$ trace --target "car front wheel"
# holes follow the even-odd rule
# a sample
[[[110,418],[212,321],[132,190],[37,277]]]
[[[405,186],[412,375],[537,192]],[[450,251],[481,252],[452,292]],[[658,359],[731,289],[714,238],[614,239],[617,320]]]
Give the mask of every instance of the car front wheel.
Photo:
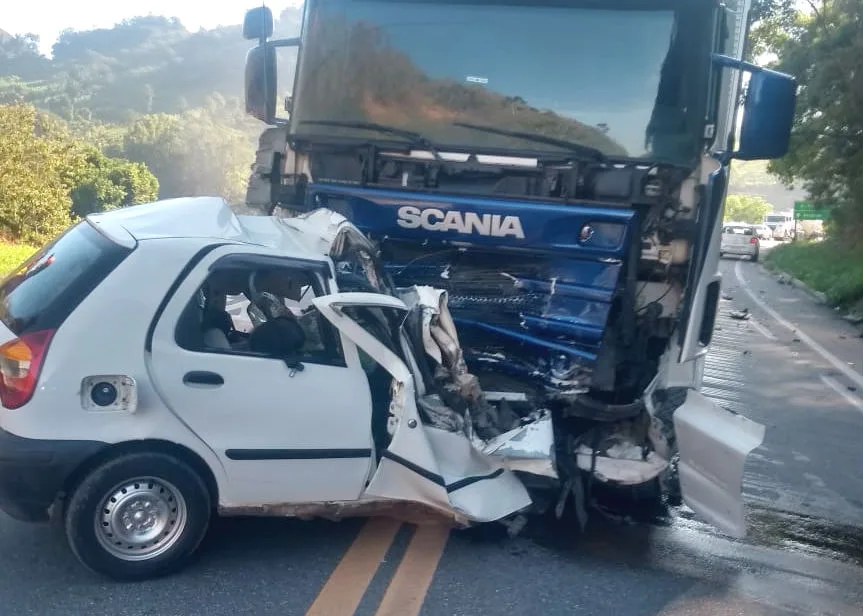
[[[74,555],[87,567],[95,572],[120,581],[135,581],[162,576],[174,572],[187,563],[196,551],[208,529],[211,513],[210,495],[204,481],[189,465],[174,456],[156,452],[128,454],[109,461],[92,471],[79,485],[70,498],[65,516],[65,533]]]

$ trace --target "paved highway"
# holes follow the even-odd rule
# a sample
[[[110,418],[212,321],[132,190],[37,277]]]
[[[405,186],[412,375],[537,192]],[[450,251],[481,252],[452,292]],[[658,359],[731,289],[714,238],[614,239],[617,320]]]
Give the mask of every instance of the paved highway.
[[[48,528],[20,524],[0,515],[0,598],[3,614],[51,616],[195,616],[285,615],[360,616],[632,615],[820,614],[863,615],[863,342],[859,332],[798,289],[778,283],[754,264],[729,260],[722,262],[725,298],[703,384],[708,395],[768,426],[767,438],[746,468],[744,485],[752,531],[745,541],[729,540],[693,518],[684,506],[668,518],[647,523],[594,519],[584,536],[565,524],[533,523],[516,539],[451,532],[432,526],[417,527],[383,520],[334,523],[269,520],[224,520],[216,523],[196,563],[178,576],[131,586],[106,582],[80,568],[55,532]],[[747,307],[749,320],[731,319],[730,313]]]

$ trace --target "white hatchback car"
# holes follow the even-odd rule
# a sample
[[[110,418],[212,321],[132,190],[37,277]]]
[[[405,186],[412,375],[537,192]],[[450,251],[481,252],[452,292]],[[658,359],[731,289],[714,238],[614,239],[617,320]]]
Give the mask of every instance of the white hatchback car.
[[[695,390],[686,391],[668,424],[644,403],[635,422],[628,413],[609,447],[572,444],[565,422],[513,391],[485,392],[467,367],[444,291],[425,286],[394,289],[376,256],[376,246],[341,215],[322,208],[292,219],[235,215],[220,198],[195,198],[157,202],[88,217],[32,257],[0,284],[0,509],[21,520],[62,520],[70,547],[84,566],[116,579],[141,579],[171,572],[187,561],[204,537],[212,514],[340,517],[422,511],[461,525],[508,520],[525,512],[569,502],[583,474],[629,486],[654,485],[678,454],[683,498],[703,518],[738,534],[744,526],[740,486],[746,456],[763,439],[763,427],[718,407]],[[539,488],[552,498],[533,499]]]
[[[760,249],[760,241],[756,225],[741,223],[727,223],[723,226],[721,239],[720,254],[721,257],[728,255],[743,256],[749,257],[750,261],[758,261]]]

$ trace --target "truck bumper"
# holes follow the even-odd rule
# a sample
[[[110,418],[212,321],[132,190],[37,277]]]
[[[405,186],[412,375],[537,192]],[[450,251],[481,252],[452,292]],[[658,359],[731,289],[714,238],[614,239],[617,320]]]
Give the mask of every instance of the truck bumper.
[[[0,509],[15,519],[28,522],[48,521],[49,509],[63,489],[65,483],[74,471],[88,458],[105,448],[108,444],[92,441],[50,440],[24,438],[0,429]]]

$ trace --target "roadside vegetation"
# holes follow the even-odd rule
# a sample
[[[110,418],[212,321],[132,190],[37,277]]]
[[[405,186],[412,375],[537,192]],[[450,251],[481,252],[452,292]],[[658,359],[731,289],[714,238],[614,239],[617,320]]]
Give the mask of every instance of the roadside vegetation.
[[[863,247],[846,245],[835,238],[819,242],[798,242],[777,246],[766,255],[766,262],[769,267],[785,272],[800,280],[813,290],[823,292],[832,305],[848,309],[863,307]]]
[[[38,249],[29,245],[5,241],[0,241],[0,278],[3,278],[33,254]]]

